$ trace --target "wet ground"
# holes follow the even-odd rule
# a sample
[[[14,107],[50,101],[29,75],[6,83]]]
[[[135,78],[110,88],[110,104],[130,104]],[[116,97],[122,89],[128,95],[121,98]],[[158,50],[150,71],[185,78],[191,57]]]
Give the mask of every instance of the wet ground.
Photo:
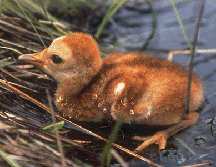
[[[161,165],[167,166],[182,166],[198,164],[205,162],[210,162],[212,166],[216,166],[215,156],[216,152],[215,116],[216,86],[216,54],[202,54],[197,55],[194,61],[194,70],[200,77],[203,81],[206,99],[206,103],[204,107],[200,112],[200,117],[197,123],[193,126],[179,133],[174,137],[170,138],[166,149],[161,151],[155,146],[148,148],[140,153],[142,155]],[[110,21],[108,25],[105,29],[100,42],[101,49],[105,52],[122,51],[122,52],[135,51],[140,51],[145,41],[152,32],[152,16],[148,7],[143,1],[130,1],[119,10]],[[156,1],[152,4],[157,16],[158,25],[154,35],[145,52],[151,53],[167,57],[169,50],[183,50],[188,49],[182,30],[178,23],[176,15],[168,1]],[[42,110],[34,104],[22,98],[16,94],[14,99],[14,93],[10,93],[6,90],[2,89],[3,94],[6,94],[9,101],[2,99],[0,101],[2,110],[25,118],[25,122],[30,127],[39,128],[52,122],[49,114]],[[99,165],[98,157],[102,150],[104,143],[79,131],[71,125],[65,124],[65,130],[71,129],[69,133],[67,133],[67,137],[79,140],[90,140],[91,144],[83,145],[91,152],[73,149],[73,151],[67,148],[67,157],[74,156],[81,160],[94,166]],[[205,6],[205,10],[197,47],[199,49],[211,49],[215,48],[216,40],[216,35],[215,31],[216,25],[216,6],[214,0],[207,0]],[[40,74],[40,76],[31,75],[27,77],[25,75],[18,77],[30,83],[27,86],[38,92],[19,88],[39,100],[43,103],[47,104],[45,89],[48,86],[53,98],[57,84],[48,77],[44,79],[37,70],[32,67],[26,70]],[[199,0],[190,1],[186,0],[176,0],[175,2],[190,39],[192,41],[201,3]],[[127,125],[123,125],[116,142],[124,147],[132,150],[138,146],[139,142],[131,140],[131,136],[136,134],[141,135],[150,135],[161,127],[154,128],[141,126]],[[90,124],[84,123],[83,126],[104,137],[107,138],[114,123],[106,122],[96,124]],[[150,166],[141,160],[134,159],[121,151],[119,151],[125,161],[131,166]],[[174,61],[186,67],[189,60],[189,55],[174,55]],[[17,66],[12,65],[5,69],[14,74],[17,72]],[[4,73],[1,74],[12,82],[14,80]],[[114,167],[117,161],[112,161]],[[24,64],[18,61],[18,65]],[[183,141],[184,145],[178,141]],[[93,28],[90,32],[94,32]],[[90,154],[94,152],[96,155]]]

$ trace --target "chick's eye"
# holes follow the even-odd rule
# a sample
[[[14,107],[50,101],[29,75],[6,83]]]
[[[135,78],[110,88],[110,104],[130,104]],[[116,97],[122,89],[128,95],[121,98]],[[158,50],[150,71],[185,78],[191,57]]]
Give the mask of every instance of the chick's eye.
[[[63,62],[63,59],[57,55],[55,54],[51,56],[51,60],[54,62],[52,63],[59,64]]]

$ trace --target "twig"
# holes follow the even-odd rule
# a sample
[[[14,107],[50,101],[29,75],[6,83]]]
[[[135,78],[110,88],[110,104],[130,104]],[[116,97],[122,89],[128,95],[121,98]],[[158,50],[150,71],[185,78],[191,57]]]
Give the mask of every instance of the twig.
[[[209,162],[204,162],[204,163],[192,165],[182,166],[183,167],[195,167],[202,166],[211,165],[211,163]]]
[[[195,51],[196,45],[197,45],[199,30],[200,24],[202,20],[202,17],[204,12],[204,8],[205,0],[203,0],[202,3],[201,10],[200,8],[199,16],[196,27],[194,35],[194,41],[193,39],[192,49],[190,61],[188,67],[189,68],[188,71],[188,82],[187,93],[187,97],[185,109],[185,113],[188,114],[189,114],[189,110],[190,96],[190,92],[191,82],[193,67],[193,62]]]
[[[173,57],[173,54],[191,54],[191,50],[171,50],[169,51],[168,60],[171,61],[172,61]],[[216,53],[216,49],[199,49],[201,50],[196,50],[196,53]]]

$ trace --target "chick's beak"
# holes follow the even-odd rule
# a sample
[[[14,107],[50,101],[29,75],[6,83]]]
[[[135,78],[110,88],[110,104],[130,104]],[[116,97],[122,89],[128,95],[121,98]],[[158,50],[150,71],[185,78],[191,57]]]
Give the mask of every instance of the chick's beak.
[[[20,60],[24,62],[30,63],[36,65],[40,66],[38,67],[43,67],[46,63],[44,56],[44,51],[41,52],[33,54],[24,54],[18,57],[18,60]]]

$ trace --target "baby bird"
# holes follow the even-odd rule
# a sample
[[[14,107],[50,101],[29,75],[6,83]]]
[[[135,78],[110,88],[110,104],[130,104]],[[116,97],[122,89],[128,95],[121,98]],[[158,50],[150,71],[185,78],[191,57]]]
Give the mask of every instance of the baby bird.
[[[158,144],[160,149],[164,149],[168,138],[179,131],[192,125],[198,120],[199,114],[195,111],[202,105],[203,99],[203,87],[199,78],[193,73],[191,84],[189,114],[185,113],[186,94],[187,92],[188,73],[183,67],[160,58],[145,54],[130,53],[126,54],[121,53],[117,53],[107,56],[103,61],[96,41],[90,35],[83,33],[74,33],[70,35],[60,37],[54,40],[50,46],[39,53],[22,55],[19,58],[19,60],[37,65],[43,69],[57,80],[58,84],[55,103],[59,110],[70,118],[80,121],[92,121],[96,122],[104,119],[115,120],[122,116],[124,123],[133,123],[151,125],[171,125],[167,130],[160,131],[148,138],[133,137],[138,140],[145,140],[135,151],[139,151],[151,144]]]

